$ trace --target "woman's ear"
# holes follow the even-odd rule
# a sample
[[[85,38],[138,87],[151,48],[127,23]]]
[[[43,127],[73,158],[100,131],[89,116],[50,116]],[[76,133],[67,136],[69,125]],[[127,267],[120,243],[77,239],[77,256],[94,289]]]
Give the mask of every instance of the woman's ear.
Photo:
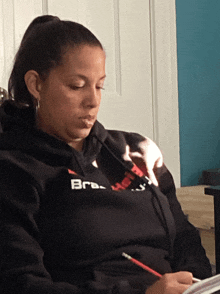
[[[35,71],[34,70],[30,70],[25,74],[24,78],[27,88],[30,93],[33,97],[39,101],[40,99],[41,81],[39,74]]]

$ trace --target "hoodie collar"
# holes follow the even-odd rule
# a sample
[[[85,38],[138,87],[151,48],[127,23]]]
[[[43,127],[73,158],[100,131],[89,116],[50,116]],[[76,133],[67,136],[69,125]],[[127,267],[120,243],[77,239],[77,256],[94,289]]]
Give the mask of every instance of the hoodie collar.
[[[56,160],[58,164],[62,162],[63,166],[67,164],[72,157],[73,153],[80,154],[65,142],[38,129],[34,125],[33,120],[34,114],[32,110],[28,109],[21,110],[15,107],[9,102],[0,107],[0,150],[22,150],[40,158],[41,159]],[[107,136],[107,132],[103,126],[97,121],[96,121],[89,135],[85,140],[83,151],[80,152],[86,162],[89,163],[93,162],[102,147],[102,144],[105,140]]]

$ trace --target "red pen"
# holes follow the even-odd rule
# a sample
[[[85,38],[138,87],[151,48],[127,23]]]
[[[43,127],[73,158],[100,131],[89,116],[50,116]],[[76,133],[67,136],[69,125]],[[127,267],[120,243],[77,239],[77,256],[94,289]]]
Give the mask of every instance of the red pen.
[[[123,256],[129,260],[142,268],[147,271],[159,277],[162,277],[162,275],[157,272],[144,264],[137,260],[133,258],[129,255],[123,252],[122,255]]]
[[[162,277],[162,275],[149,267],[137,260],[133,258],[129,255],[123,252],[122,255],[123,256],[129,260],[142,268],[147,271],[155,275],[155,276]],[[193,277],[192,279],[194,283],[200,281],[199,279]]]

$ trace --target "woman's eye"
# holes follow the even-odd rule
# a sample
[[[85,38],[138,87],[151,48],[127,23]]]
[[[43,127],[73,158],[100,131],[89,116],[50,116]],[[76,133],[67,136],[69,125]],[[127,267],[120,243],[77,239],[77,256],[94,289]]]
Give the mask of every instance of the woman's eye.
[[[103,85],[101,85],[96,87],[98,88],[96,89],[105,90]]]
[[[76,91],[81,89],[85,86],[83,85],[69,85],[69,88]],[[99,90],[104,90],[104,89],[103,85],[98,85],[95,87]]]
[[[73,90],[80,90],[78,89],[82,88],[82,86],[70,85],[69,87]]]

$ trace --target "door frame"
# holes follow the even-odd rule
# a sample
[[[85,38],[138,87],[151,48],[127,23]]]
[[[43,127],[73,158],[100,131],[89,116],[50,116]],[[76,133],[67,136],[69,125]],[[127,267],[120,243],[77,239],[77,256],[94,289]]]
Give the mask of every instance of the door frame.
[[[164,156],[165,163],[173,175],[176,186],[180,188],[180,163],[179,140],[179,119],[178,96],[177,65],[177,52],[176,29],[176,9],[175,0],[168,0],[164,1],[158,0],[150,0],[151,32],[152,71],[152,91],[154,123],[154,140],[161,149]]]

